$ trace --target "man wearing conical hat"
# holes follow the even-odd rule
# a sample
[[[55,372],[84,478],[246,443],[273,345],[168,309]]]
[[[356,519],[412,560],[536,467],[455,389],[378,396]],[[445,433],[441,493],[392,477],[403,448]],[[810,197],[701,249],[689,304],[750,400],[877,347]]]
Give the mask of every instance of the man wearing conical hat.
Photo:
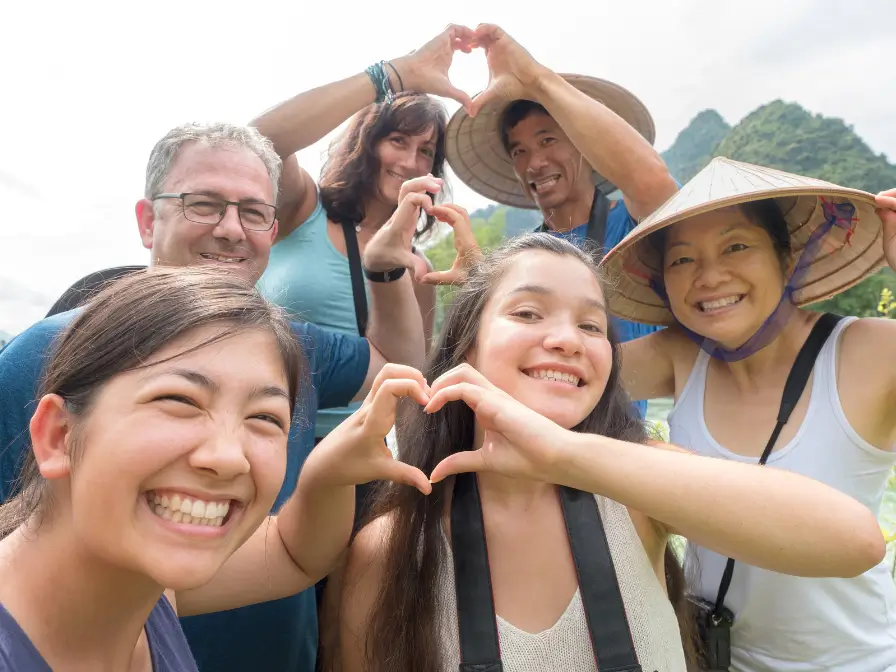
[[[500,203],[521,208],[539,208],[545,220],[539,229],[550,231],[580,244],[587,240],[601,248],[610,249],[634,227],[636,220],[650,214],[676,191],[677,185],[652,145],[655,133],[652,117],[640,100],[618,85],[592,77],[556,74],[540,64],[508,34],[495,25],[480,25],[475,32],[478,46],[485,48],[490,72],[489,86],[473,100],[472,117],[462,108],[451,118],[446,135],[446,158],[457,176],[476,192]],[[615,325],[622,341],[655,331],[653,327],[617,320]],[[622,191],[623,200],[611,201],[606,197],[617,188]]]
[[[607,254],[602,263],[613,283],[607,304],[615,315],[669,328],[622,345],[623,376],[632,399],[675,396],[669,423],[672,443],[704,455],[801,473],[846,492],[877,514],[896,459],[896,320],[823,315],[805,306],[843,292],[887,264],[896,270],[896,189],[876,196],[819,180],[718,157]],[[706,647],[703,669],[747,672],[829,670],[840,672],[878,672],[896,670],[896,590],[882,540],[867,550],[881,559],[877,566],[859,575],[836,578],[798,578],[751,566],[749,556],[732,559],[690,543],[687,563],[704,640],[731,645]],[[818,560],[817,577],[830,577],[827,562],[840,551],[832,545]],[[706,483],[718,493],[718,506],[726,507],[728,483]],[[794,540],[781,539],[776,550],[785,557]]]

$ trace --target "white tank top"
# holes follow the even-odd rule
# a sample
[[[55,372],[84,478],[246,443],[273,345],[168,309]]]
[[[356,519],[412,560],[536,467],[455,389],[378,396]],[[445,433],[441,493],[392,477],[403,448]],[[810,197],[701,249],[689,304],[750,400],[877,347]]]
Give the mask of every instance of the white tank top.
[[[686,668],[677,619],[671,604],[653,569],[625,506],[596,495],[618,580],[637,656],[644,672],[685,672]],[[577,590],[565,611],[553,626],[537,634],[522,631],[498,616],[497,621],[503,668],[506,672],[596,672],[596,666],[580,594]],[[440,568],[437,603],[443,664],[445,672],[457,672],[460,660],[454,575],[450,546],[443,533],[447,562]]]
[[[768,571],[737,562],[725,604],[736,614],[732,634],[732,672],[880,672],[896,670],[896,587],[884,560],[877,566],[856,578],[800,578]],[[800,473],[837,488],[878,513],[896,453],[882,451],[863,440],[849,424],[842,408],[836,383],[836,347],[844,328],[856,318],[845,318],[838,323],[816,360],[806,417],[792,440],[770,454],[767,465]],[[668,419],[672,443],[704,455],[749,463],[759,460],[732,453],[716,442],[708,431],[703,414],[706,375],[710,358],[702,349],[684,388]],[[693,591],[704,598],[714,602],[727,558],[689,543],[685,568]],[[819,550],[823,553],[825,529],[819,529]]]

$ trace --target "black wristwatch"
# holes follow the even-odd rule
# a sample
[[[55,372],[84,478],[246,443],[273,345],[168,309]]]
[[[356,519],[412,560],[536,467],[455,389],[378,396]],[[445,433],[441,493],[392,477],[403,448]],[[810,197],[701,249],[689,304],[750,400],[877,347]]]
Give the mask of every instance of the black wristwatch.
[[[394,268],[386,271],[378,272],[371,271],[365,267],[363,267],[363,272],[366,279],[373,282],[387,283],[395,281],[401,278],[407,270],[405,267]]]

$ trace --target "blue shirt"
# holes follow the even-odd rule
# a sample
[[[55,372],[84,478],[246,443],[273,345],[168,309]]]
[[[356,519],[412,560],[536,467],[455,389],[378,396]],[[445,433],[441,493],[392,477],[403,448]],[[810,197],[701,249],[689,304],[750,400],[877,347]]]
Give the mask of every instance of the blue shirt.
[[[316,658],[318,635],[315,590],[311,588],[292,597],[233,610],[185,618],[181,621],[199,669],[203,672],[243,672],[247,670],[270,670],[278,672],[313,672]],[[328,332],[311,324],[293,323],[293,328],[307,355],[313,390],[305,390],[297,406],[301,418],[293,423],[289,438],[286,476],[274,508],[275,512],[294,491],[301,467],[314,445],[314,418],[318,407],[344,407],[362,387],[369,364],[370,353],[367,341],[359,337]],[[34,411],[41,373],[51,353],[54,339],[76,314],[74,310],[42,320],[10,341],[0,352],[0,503],[10,496],[22,456],[29,447],[28,425]]]
[[[608,212],[605,231],[604,249],[609,250],[616,246],[637,224],[626,208],[624,201],[620,199]],[[630,341],[657,331],[659,327],[629,321],[621,318],[611,317],[611,323],[615,333],[620,342]],[[588,222],[567,231],[548,231],[565,239],[579,247],[585,242],[587,235]],[[634,403],[643,419],[647,409],[647,401],[639,401]]]
[[[175,613],[167,598],[163,595],[150,614],[144,628],[148,644],[153,672],[199,672]],[[0,603],[0,672],[53,672],[26,634],[8,611]]]

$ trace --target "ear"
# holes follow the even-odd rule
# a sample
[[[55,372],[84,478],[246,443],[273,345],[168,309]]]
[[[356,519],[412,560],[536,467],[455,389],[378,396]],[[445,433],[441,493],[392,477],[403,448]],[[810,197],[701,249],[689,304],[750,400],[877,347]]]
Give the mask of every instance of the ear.
[[[142,199],[136,203],[135,209],[140,237],[145,248],[151,250],[153,245],[154,223],[155,223],[154,206],[153,202],[148,199]]]
[[[63,399],[59,395],[52,394],[42,397],[30,422],[30,431],[33,451],[41,475],[49,480],[67,477],[71,470],[70,450],[72,431],[71,419],[65,408]]]
[[[271,245],[272,247],[276,239],[279,229],[279,222],[276,218],[270,231],[270,237]]]

